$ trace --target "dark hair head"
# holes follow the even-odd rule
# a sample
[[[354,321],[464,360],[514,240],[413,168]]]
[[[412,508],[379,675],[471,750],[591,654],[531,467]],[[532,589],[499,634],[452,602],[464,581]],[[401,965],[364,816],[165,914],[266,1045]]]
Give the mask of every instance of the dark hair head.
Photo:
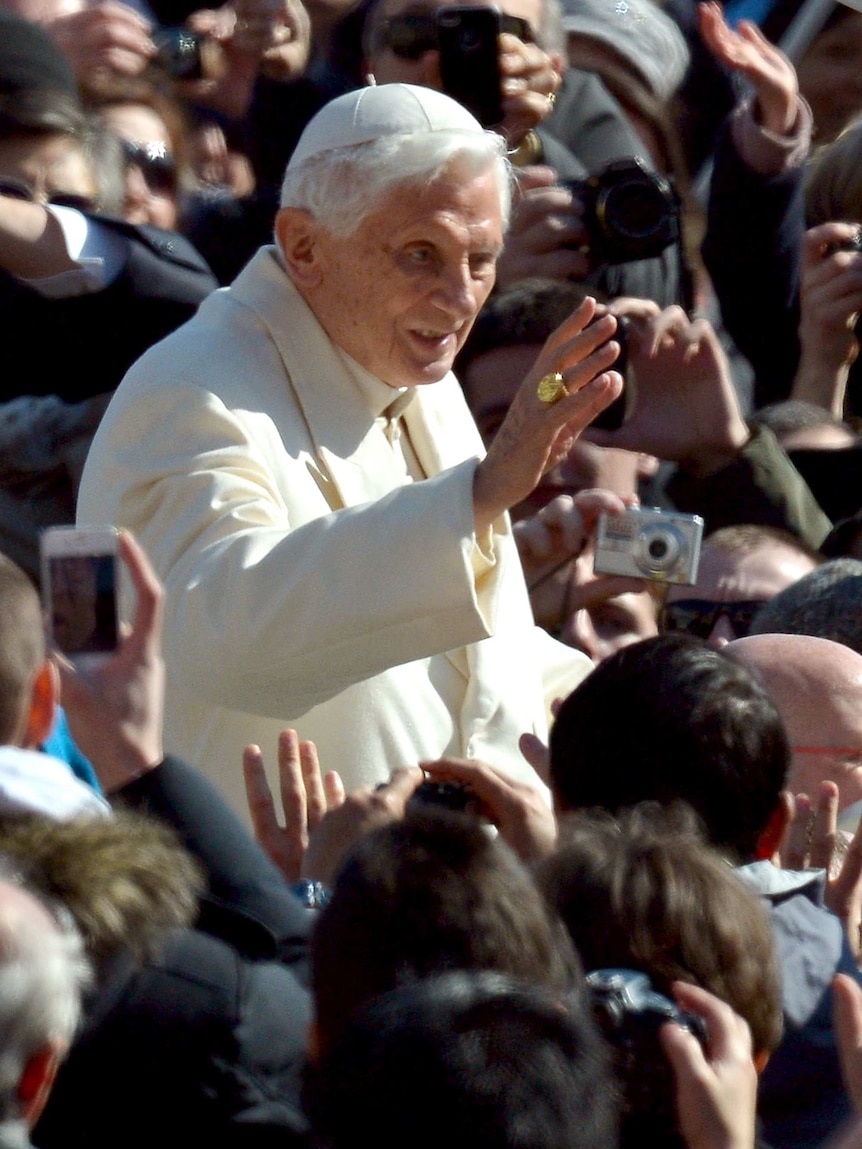
[[[614,1149],[615,1131],[612,1080],[606,1051],[580,995],[567,1008],[546,990],[518,983],[499,974],[455,972],[429,979],[378,997],[356,1016],[316,1070],[309,1093],[312,1120],[329,1149],[359,1149],[369,1144],[381,1149],[570,1149]]]
[[[777,806],[789,765],[789,747],[781,719],[771,700],[747,670],[705,642],[669,633],[626,647],[606,659],[565,699],[551,732],[550,767],[553,790],[560,810],[574,810],[595,807],[614,813],[647,800],[666,805],[682,799],[700,816],[710,842],[742,861],[754,857],[758,841]]]
[[[336,879],[329,905],[322,911],[312,938],[312,979],[321,1043],[327,1044],[355,1010],[367,1000],[406,981],[447,970],[484,969],[500,971],[560,990],[573,983],[580,969],[561,923],[547,910],[530,875],[503,841],[491,838],[473,817],[424,810],[372,833],[353,850]]]
[[[755,615],[750,634],[755,635],[776,633],[814,636],[842,643],[862,655],[862,561],[851,558],[837,558],[823,564],[788,587],[773,598]]]
[[[759,896],[748,888],[723,856],[705,844],[688,806],[662,808],[650,803],[625,812],[615,821],[607,815],[581,813],[569,815],[561,821],[560,843],[554,855],[540,868],[539,883],[554,910],[562,917],[587,971],[616,968],[637,970],[648,975],[654,989],[670,997],[672,982],[680,980],[701,986],[732,1006],[750,1027],[755,1051],[773,1052],[781,1038],[783,1021],[780,978],[770,921]]]
[[[26,574],[10,559],[0,553],[0,743],[10,744],[14,739],[34,676],[45,657],[45,644],[41,607],[37,590]]]

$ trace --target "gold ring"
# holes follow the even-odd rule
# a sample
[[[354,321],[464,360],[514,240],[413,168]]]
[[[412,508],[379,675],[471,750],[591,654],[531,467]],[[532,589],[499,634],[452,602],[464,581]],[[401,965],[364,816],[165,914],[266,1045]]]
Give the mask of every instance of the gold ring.
[[[556,99],[556,92],[552,92],[547,94],[547,98],[548,104],[552,107],[554,106]]]
[[[546,375],[539,381],[536,394],[540,401],[547,404],[554,404],[569,395],[563,376],[560,372],[554,372]]]

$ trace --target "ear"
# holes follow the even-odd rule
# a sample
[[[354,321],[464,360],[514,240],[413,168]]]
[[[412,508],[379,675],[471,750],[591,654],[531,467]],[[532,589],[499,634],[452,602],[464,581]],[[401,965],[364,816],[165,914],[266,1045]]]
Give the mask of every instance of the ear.
[[[780,793],[778,802],[765,828],[761,834],[757,844],[756,855],[756,860],[771,860],[777,854],[780,849],[793,818],[794,808],[793,796],[790,792],[785,790]]]
[[[18,1101],[20,1114],[31,1129],[35,1125],[45,1106],[65,1050],[58,1042],[51,1042],[40,1048],[28,1059],[18,1085]]]
[[[758,1078],[761,1076],[767,1065],[771,1055],[766,1051],[761,1051],[753,1055],[753,1060]]]
[[[54,726],[59,702],[60,691],[58,671],[53,661],[47,658],[37,672],[31,690],[27,709],[25,726],[18,744],[27,749],[37,749],[49,736]]]
[[[319,260],[316,240],[318,227],[310,213],[301,208],[285,207],[279,210],[275,218],[275,235],[290,277],[299,289],[314,287],[320,282],[322,271]]]

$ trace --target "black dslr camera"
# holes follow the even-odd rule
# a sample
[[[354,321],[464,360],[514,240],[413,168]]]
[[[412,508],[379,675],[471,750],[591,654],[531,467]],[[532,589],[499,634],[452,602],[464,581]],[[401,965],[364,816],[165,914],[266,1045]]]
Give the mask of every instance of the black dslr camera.
[[[652,1124],[675,1128],[674,1086],[672,1069],[659,1043],[658,1032],[665,1023],[674,1022],[693,1033],[705,1048],[707,1032],[702,1018],[681,1010],[667,997],[653,990],[648,976],[641,972],[622,969],[604,969],[588,973],[586,980],[594,1017],[611,1047],[615,1072],[622,1097],[624,1114],[645,1118]]]
[[[680,200],[671,182],[663,176],[649,171],[639,156],[612,162],[584,180],[567,180],[562,183],[581,198],[584,206],[583,220],[588,233],[592,255],[596,263],[616,264],[655,257],[680,238]]]

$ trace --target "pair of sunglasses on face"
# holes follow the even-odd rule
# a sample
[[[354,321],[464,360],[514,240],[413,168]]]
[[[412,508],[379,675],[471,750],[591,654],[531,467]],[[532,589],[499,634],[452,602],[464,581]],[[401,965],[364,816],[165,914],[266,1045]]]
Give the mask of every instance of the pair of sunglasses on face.
[[[175,160],[162,143],[152,143],[142,144],[121,140],[124,157],[127,165],[138,168],[151,192],[166,195],[173,195],[177,189],[177,173]]]
[[[387,48],[400,58],[410,60],[417,60],[424,54],[439,47],[436,15],[406,14],[385,19],[378,28],[378,43],[380,47]],[[524,43],[534,43],[534,37],[529,23],[525,19],[500,14],[500,32],[514,35]]]
[[[709,636],[720,618],[725,617],[737,639],[748,635],[755,616],[768,600],[749,600],[729,602],[693,599],[685,599],[663,606],[659,618],[659,628],[662,633],[682,633],[705,639]]]
[[[26,202],[47,204],[72,208],[85,212],[96,212],[98,205],[94,198],[69,192],[56,191],[45,199],[38,197],[32,188],[20,181],[9,178],[0,178],[0,195]]]

